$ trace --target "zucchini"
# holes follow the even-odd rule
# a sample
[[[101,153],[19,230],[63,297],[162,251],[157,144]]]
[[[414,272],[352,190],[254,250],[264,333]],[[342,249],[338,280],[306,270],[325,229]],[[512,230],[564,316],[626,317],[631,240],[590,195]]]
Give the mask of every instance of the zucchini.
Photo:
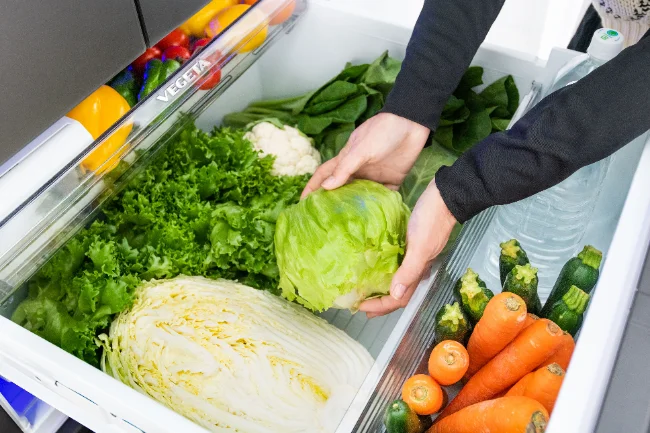
[[[419,416],[402,400],[394,400],[387,408],[384,415],[384,424],[388,433],[421,433],[432,425],[432,421],[430,417]]]
[[[500,244],[501,250],[499,261],[500,279],[502,287],[503,286],[508,275],[516,265],[524,265],[529,263],[528,256],[516,239],[512,239],[508,241]]]
[[[494,295],[492,291],[487,288],[485,282],[469,267],[466,272],[458,281],[455,287],[454,292],[464,311],[469,317],[473,323],[478,322],[481,318],[487,304]]]
[[[437,344],[445,340],[453,340],[464,344],[469,336],[471,330],[471,326],[468,318],[462,310],[458,302],[452,304],[446,304],[437,312],[435,323],[435,342]]]
[[[580,289],[589,294],[596,284],[599,277],[599,269],[602,259],[602,253],[594,247],[587,245],[577,256],[570,259],[563,267],[540,315],[545,318],[549,318],[548,316],[555,303],[559,301],[569,290],[571,286],[575,285]]]
[[[591,296],[573,284],[565,295],[558,301],[554,304],[547,318],[554,322],[563,330],[569,333],[574,337],[581,325],[583,320],[584,312]]]
[[[528,263],[524,265],[516,265],[507,276],[502,291],[514,293],[521,297],[526,304],[527,311],[533,314],[539,314],[539,309],[542,305],[537,292],[538,284],[537,269],[533,267]]]

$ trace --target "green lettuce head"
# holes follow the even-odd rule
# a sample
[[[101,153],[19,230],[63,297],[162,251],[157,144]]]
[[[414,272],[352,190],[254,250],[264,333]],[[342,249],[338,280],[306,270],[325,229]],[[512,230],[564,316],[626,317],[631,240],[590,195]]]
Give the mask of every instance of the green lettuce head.
[[[280,273],[280,287],[283,297],[291,301],[295,300],[311,310],[322,311],[331,308],[348,309],[356,311],[363,300],[389,293],[391,280],[398,267],[405,250],[406,232],[410,211],[403,202],[400,194],[372,181],[358,180],[332,191],[318,190],[297,204],[286,209],[278,218],[275,236],[275,250]]]

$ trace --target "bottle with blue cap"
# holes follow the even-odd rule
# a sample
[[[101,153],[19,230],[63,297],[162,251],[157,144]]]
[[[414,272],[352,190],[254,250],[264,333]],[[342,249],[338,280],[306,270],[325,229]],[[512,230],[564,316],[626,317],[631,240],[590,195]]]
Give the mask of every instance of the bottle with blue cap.
[[[498,259],[500,252],[499,243],[512,239],[517,239],[527,253],[532,265],[538,269],[539,286],[538,292],[542,301],[546,299],[564,263],[582,248],[582,240],[599,196],[611,159],[607,158],[585,167],[557,185],[519,202],[499,207],[491,227],[489,252],[486,267],[495,280],[499,279]],[[545,96],[576,82],[613,58],[624,49],[624,37],[616,30],[604,28],[595,32],[586,54],[571,61],[560,70]]]

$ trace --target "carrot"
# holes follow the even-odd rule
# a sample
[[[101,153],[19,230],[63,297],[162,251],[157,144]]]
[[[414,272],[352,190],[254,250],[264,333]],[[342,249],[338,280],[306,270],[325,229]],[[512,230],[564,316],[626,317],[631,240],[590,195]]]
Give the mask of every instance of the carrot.
[[[522,298],[515,294],[507,292],[503,292],[496,295],[490,300],[485,309],[482,317],[476,325],[474,330],[470,337],[467,347],[470,359],[470,363],[467,374],[468,378],[472,376],[491,359],[512,341],[524,326],[527,316],[526,305]]]
[[[528,313],[526,318],[525,321],[522,331],[534,323],[535,323],[535,321],[539,320],[539,317],[537,315],[530,313]]]
[[[545,431],[549,416],[543,405],[531,398],[519,396],[512,396],[481,402],[467,407],[433,425],[426,433],[541,433]]]
[[[429,375],[441,385],[446,386],[454,384],[461,380],[467,371],[469,364],[469,356],[467,351],[464,346],[456,341],[450,340],[445,340],[440,343],[434,348],[429,357],[428,366]]]
[[[472,377],[440,415],[439,419],[446,417],[470,405],[492,398],[500,392],[512,386],[523,377],[535,369],[546,359],[557,350],[562,341],[562,330],[554,323],[547,319],[539,319],[518,336],[502,351]]]
[[[540,368],[534,372],[527,375],[511,388],[505,396],[523,396],[531,398],[541,403],[551,415],[564,378],[565,372],[559,365],[554,363]]]
[[[549,364],[557,363],[564,371],[568,371],[569,364],[575,347],[575,343],[573,338],[568,332],[564,332],[561,345],[553,355],[540,364],[540,366],[551,365]]]
[[[430,415],[439,411],[443,403],[444,397],[443,392],[440,386],[434,379],[427,375],[423,374],[419,374],[411,377],[405,382],[402,391],[402,399],[417,415]]]
[[[525,394],[526,388],[532,377],[533,373],[529,373],[522,378],[511,388],[507,391],[506,396],[524,396]]]

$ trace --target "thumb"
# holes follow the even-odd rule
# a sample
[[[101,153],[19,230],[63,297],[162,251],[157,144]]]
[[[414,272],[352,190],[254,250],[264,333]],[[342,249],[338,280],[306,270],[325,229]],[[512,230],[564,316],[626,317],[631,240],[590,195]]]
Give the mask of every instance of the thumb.
[[[345,184],[356,171],[365,163],[365,159],[356,152],[351,150],[349,153],[340,156],[340,160],[331,175],[322,183],[322,187],[328,190],[335,189]]]
[[[415,289],[419,283],[427,267],[426,257],[426,253],[419,248],[418,242],[416,241],[409,246],[403,261],[401,265],[393,277],[390,290],[390,294],[395,300],[400,300],[408,293]]]

